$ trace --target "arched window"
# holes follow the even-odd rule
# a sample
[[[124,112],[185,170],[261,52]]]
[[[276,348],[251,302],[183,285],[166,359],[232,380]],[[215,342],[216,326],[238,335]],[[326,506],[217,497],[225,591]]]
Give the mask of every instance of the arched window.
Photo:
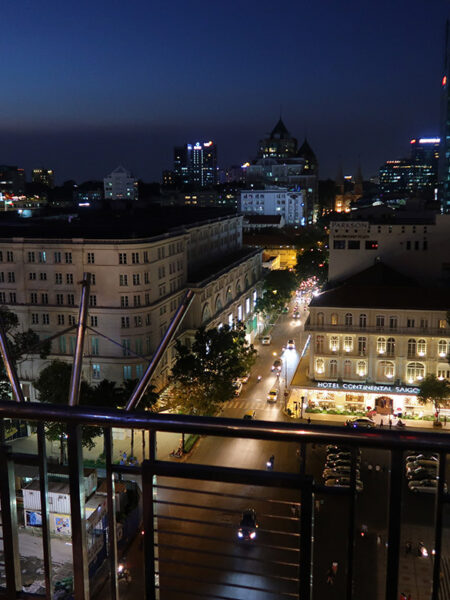
[[[317,312],[317,326],[321,326],[321,328],[324,324],[324,314],[323,312],[319,312],[318,314]]]
[[[408,357],[412,357],[411,358],[416,356],[416,340],[414,339],[409,339],[408,342],[408,350],[407,348]]]
[[[323,353],[324,349],[324,336],[322,335],[318,335],[316,338],[316,353]]]
[[[357,366],[357,372],[360,377],[364,377],[367,373],[367,365],[365,361],[358,361]]]
[[[426,340],[424,339],[419,339],[417,342],[417,352],[418,356],[422,357],[426,355]]]
[[[232,293],[230,285],[227,289],[226,294],[226,302],[228,303],[232,301]]]
[[[206,303],[203,308],[202,315],[202,323],[205,323],[210,320],[211,316],[209,305],[210,304]]]
[[[380,354],[385,354],[386,352],[386,339],[382,337],[379,337],[377,340],[377,353]]]
[[[240,295],[241,293],[241,284],[239,279],[236,285],[236,295]]]
[[[334,378],[337,377],[337,361],[335,360],[331,360],[329,364],[330,376],[330,377]]]
[[[378,364],[378,378],[384,378],[391,379],[394,377],[395,373],[395,364],[391,361],[380,361]]]
[[[345,377],[347,379],[351,377],[352,367],[352,362],[349,360],[345,360],[344,363],[344,379]]]
[[[336,313],[332,313],[331,316],[331,324],[332,326],[336,326],[338,323],[338,315]]]
[[[245,287],[245,289],[248,289],[249,285],[249,282],[248,275],[245,275],[244,283]]]
[[[439,357],[445,357],[447,354],[447,341],[445,340],[440,340],[438,343],[438,353]]]
[[[345,325],[348,326],[352,326],[353,322],[353,317],[352,313],[346,313],[345,316]]]
[[[390,357],[393,357],[395,354],[395,339],[391,337],[387,339],[386,351],[386,355]]]
[[[323,359],[316,359],[316,365],[315,369],[317,374],[323,374],[325,370],[325,366],[324,361]]]
[[[353,337],[351,336],[346,336],[345,335],[344,340],[343,348],[345,352],[352,352],[353,350]]]
[[[222,310],[223,306],[222,307],[222,302],[219,294],[216,298],[215,307],[215,311],[216,313]]]
[[[339,349],[339,337],[337,336],[331,336],[330,339],[330,350],[333,352],[337,352]]]
[[[367,325],[367,315],[365,314],[360,314],[359,317],[359,327],[361,328],[365,328]]]
[[[417,362],[407,363],[406,375],[407,381],[411,383],[417,380],[422,380],[425,375],[425,368],[423,364]]]

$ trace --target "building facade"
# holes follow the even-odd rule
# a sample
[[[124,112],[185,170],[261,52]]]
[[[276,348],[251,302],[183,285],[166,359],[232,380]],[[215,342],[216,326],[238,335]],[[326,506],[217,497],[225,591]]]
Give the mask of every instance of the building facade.
[[[124,226],[121,235],[112,227],[104,229],[102,237],[91,233],[89,237],[71,233],[69,225],[56,224],[53,230],[42,236],[42,227],[22,228],[20,237],[14,234],[0,239],[0,303],[18,315],[21,329],[33,328],[41,338],[62,334],[53,340],[51,353],[45,361],[35,357],[20,364],[19,375],[26,399],[36,399],[32,384],[45,364],[56,359],[72,362],[76,340],[76,330],[66,331],[77,323],[81,288],[79,283],[87,271],[91,274],[88,326],[84,351],[83,378],[91,384],[105,378],[118,382],[141,377],[188,288],[196,290],[195,299],[177,336],[190,335],[202,324],[230,323],[234,318],[248,323],[249,340],[256,335],[253,307],[259,292],[261,273],[261,251],[242,247],[242,216],[235,215],[195,222],[162,234],[136,237]],[[153,382],[159,389],[166,384],[175,355],[172,343],[160,364]]]
[[[252,190],[254,189],[241,190],[240,195],[240,211],[245,214],[254,215],[281,215],[286,225],[299,226],[305,224],[304,213],[304,197],[302,192],[292,192],[282,188],[275,188],[273,189]]]
[[[441,140],[439,164],[439,184],[441,209],[445,213],[450,213],[450,86],[450,23],[447,19],[445,29],[445,43],[443,67],[443,73],[441,89]]]
[[[54,176],[54,172],[52,169],[42,168],[36,168],[32,170],[32,182],[40,184],[53,190],[55,183]]]
[[[105,199],[116,200],[136,200],[138,197],[138,183],[131,173],[121,166],[119,166],[110,174],[104,178],[104,195]]]
[[[217,152],[217,147],[213,141],[190,143],[181,146],[174,147],[174,182],[178,185],[184,185],[189,184],[198,187],[206,187],[216,185],[218,181]]]
[[[24,169],[14,166],[0,165],[0,199],[24,196],[26,192],[25,188],[26,178]]]

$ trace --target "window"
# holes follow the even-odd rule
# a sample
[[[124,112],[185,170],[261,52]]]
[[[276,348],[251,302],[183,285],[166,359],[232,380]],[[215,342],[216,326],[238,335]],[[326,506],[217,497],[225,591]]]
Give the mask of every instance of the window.
[[[6,293],[4,292],[0,292],[0,302],[1,304],[5,304],[6,302]]]
[[[392,330],[396,330],[398,325],[398,320],[396,316],[390,316],[389,319],[389,329]]]
[[[92,378],[95,379],[100,379],[100,364],[92,364]]]
[[[68,318],[68,322],[70,326],[76,325],[76,319],[74,315],[69,315]]]
[[[73,274],[71,273],[67,273],[66,276],[66,283],[69,284],[73,284]]]
[[[362,377],[366,376],[367,372],[367,363],[364,361],[358,361],[357,366],[357,374],[361,377]]]
[[[143,323],[142,316],[135,316],[134,319],[134,323],[135,327],[142,327]]]
[[[87,260],[88,264],[94,264],[95,262],[95,256],[93,252],[88,252],[87,255]]]
[[[383,329],[385,325],[385,319],[384,315],[377,315],[376,318],[376,327],[379,329]]]
[[[75,352],[76,344],[76,337],[74,336],[69,336],[69,352],[72,356]]]
[[[380,361],[379,364],[379,377],[382,378],[392,379],[394,377],[395,371],[395,366],[393,362],[391,361]]]
[[[28,252],[28,262],[33,263],[35,262],[35,252],[30,251],[32,252]]]
[[[7,262],[14,262],[14,255],[12,251],[8,251],[7,250],[6,255]]]
[[[146,272],[144,274],[144,284],[149,284],[149,274],[150,273]]]
[[[48,294],[46,293],[42,293],[41,296],[41,303],[44,304],[48,304]]]
[[[442,319],[438,321],[438,327],[441,329],[445,329],[447,325],[447,324],[445,319]]]
[[[344,343],[343,347],[344,351],[348,353],[353,351],[353,337],[351,336],[345,336],[344,339]]]
[[[349,360],[345,360],[344,363],[344,378],[350,378],[352,373],[352,362]]]
[[[417,342],[417,352],[418,356],[422,357],[426,355],[426,340],[424,339],[419,339]]]
[[[335,360],[331,360],[329,365],[329,369],[330,377],[334,378],[337,377],[337,361]]]
[[[55,284],[62,284],[62,274],[60,273],[55,273]]]
[[[143,375],[143,366],[142,364],[138,364],[137,366],[136,364],[136,377],[137,379],[141,379]]]
[[[366,240],[365,243],[365,249],[368,250],[373,250],[378,249],[378,242],[375,240]]]
[[[408,348],[407,353],[408,351],[408,357],[415,357],[417,348],[416,341],[415,339],[409,339],[408,342]]]
[[[135,341],[135,353],[141,355],[143,354],[143,349],[142,338],[137,338]]]
[[[58,338],[59,351],[61,354],[65,354],[67,352],[66,343],[66,338],[63,336],[62,336]]]
[[[70,252],[66,252],[65,255],[65,263],[70,264],[72,263],[72,253]]]
[[[365,314],[360,314],[359,317],[359,327],[362,328],[366,328],[367,324],[367,315]]]
[[[315,366],[316,373],[321,374],[323,374],[325,370],[325,366],[324,361],[323,359],[316,359],[316,368]]]
[[[16,302],[16,293],[14,292],[10,292],[9,296],[10,300],[10,304],[15,304]]]
[[[99,355],[99,339],[96,337],[91,337],[91,354],[94,355]]]
[[[349,240],[348,243],[348,248],[349,250],[358,249],[359,251],[360,247],[360,241],[358,240]]]
[[[333,247],[333,249],[345,249],[345,240],[334,240]]]
[[[130,321],[129,317],[121,317],[121,327],[124,328],[129,328],[130,326]]]
[[[330,351],[333,352],[337,352],[339,349],[339,340],[338,336],[331,336],[330,339]]]
[[[62,259],[60,250],[56,252],[54,252],[54,263],[56,264],[61,263]]]
[[[395,354],[395,339],[391,337],[387,339],[386,350],[386,355],[390,357],[393,357]]]
[[[132,367],[129,365],[124,365],[123,368],[123,379],[126,380],[132,379]]]
[[[133,274],[133,285],[140,285],[140,274]]]
[[[166,293],[166,289],[165,285],[161,285],[160,287],[159,285],[159,296],[161,297],[165,295]]]
[[[323,312],[319,312],[317,315],[317,325],[321,327],[324,325],[324,314]]]
[[[145,298],[145,305],[149,305],[150,303],[150,295],[149,293],[145,293],[144,300]]]
[[[39,277],[41,281],[46,281],[47,279],[47,273],[43,272],[42,272],[38,275],[41,277]]]
[[[8,283],[15,283],[15,273],[13,272],[8,272]]]
[[[89,305],[90,307],[94,307],[98,304],[97,303],[96,295],[90,295],[89,298]]]
[[[67,301],[68,305],[75,305],[74,294],[68,294],[67,297]]]
[[[65,315],[63,314],[58,314],[57,317],[57,322],[59,326],[60,326],[65,324]]]
[[[353,317],[352,313],[346,313],[345,316],[345,325],[348,326],[352,326],[353,322]]]
[[[119,264],[127,264],[127,257],[126,253],[119,253]]]
[[[39,263],[46,263],[47,261],[47,256],[45,251],[40,251],[39,254]]]
[[[97,327],[98,325],[98,317],[96,316],[91,316],[90,319],[90,323],[91,327]]]
[[[39,317],[38,313],[31,313],[31,323],[35,325],[39,323]]]
[[[420,322],[420,328],[423,329],[427,329],[428,327],[428,320],[426,319],[421,319]]]
[[[380,354],[385,354],[386,352],[386,339],[382,337],[379,337],[377,340],[377,353]]]
[[[3,283],[5,279],[4,277],[4,273],[2,272],[0,272],[0,283]],[[29,275],[29,279],[33,279],[33,276],[32,278],[31,275],[35,275],[35,273],[30,273]],[[35,276],[34,278],[35,279]]]
[[[366,355],[367,345],[367,338],[365,337],[359,337],[358,340],[358,353],[360,356],[364,356]]]
[[[148,313],[147,312],[145,321],[147,326],[149,326],[151,323],[151,315],[152,314]]]
[[[143,259],[144,263],[148,263],[149,262],[149,258],[148,251],[144,251],[143,254]]]
[[[64,303],[64,295],[62,294],[56,294],[56,304],[59,305],[63,305]]]
[[[410,328],[414,328],[415,326],[415,320],[413,319],[407,319],[407,327]]]
[[[139,264],[139,253],[137,252],[133,252],[132,255],[132,264]]]
[[[164,266],[160,266],[159,268],[158,266],[158,278],[160,279],[164,277],[165,277],[165,268]]]
[[[417,380],[422,380],[425,375],[425,368],[423,364],[416,362],[411,362],[413,363],[408,363],[406,371],[406,376],[408,383],[412,383]]]
[[[120,274],[119,277],[119,285],[122,286],[127,286],[128,284],[128,279],[126,274]]]
[[[33,292],[31,293],[30,294],[30,303],[33,304],[37,304],[38,302],[38,298],[37,293]]]
[[[42,324],[45,325],[49,325],[49,313],[43,313],[42,316]]]
[[[440,380],[446,379],[450,379],[450,370],[448,369],[442,369],[442,368],[437,370],[437,378]]]
[[[121,299],[121,307],[123,308],[128,307],[129,303],[129,299],[128,296],[121,296],[120,301]]]
[[[439,357],[443,357],[447,356],[447,341],[445,340],[440,340],[438,343],[438,353]]]
[[[331,316],[331,324],[332,326],[336,326],[338,323],[338,315],[336,313],[332,313]]]
[[[95,274],[91,273],[91,285],[96,285],[96,278]]]

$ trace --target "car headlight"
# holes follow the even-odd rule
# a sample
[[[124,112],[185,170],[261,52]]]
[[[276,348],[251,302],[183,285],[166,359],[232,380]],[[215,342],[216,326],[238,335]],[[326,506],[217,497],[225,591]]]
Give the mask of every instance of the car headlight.
[[[253,539],[256,537],[256,533],[254,530],[252,533],[251,531],[250,538]]]
[[[241,538],[243,537],[243,533],[240,529],[238,532],[238,537]]]

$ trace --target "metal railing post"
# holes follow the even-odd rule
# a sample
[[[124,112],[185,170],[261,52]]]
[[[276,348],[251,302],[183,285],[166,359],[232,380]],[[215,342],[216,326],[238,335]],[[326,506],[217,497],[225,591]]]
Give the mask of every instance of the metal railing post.
[[[156,565],[155,558],[154,529],[154,521],[155,517],[153,495],[153,478],[154,472],[153,465],[152,438],[152,434],[154,435],[153,429],[150,433],[150,460],[143,461],[142,466],[143,509],[144,545],[145,584],[145,600],[157,600],[156,591],[156,584],[155,569]]]
[[[346,600],[352,600],[354,589],[354,582],[353,578],[354,568],[355,527],[356,499],[357,494],[356,483],[356,477],[357,455],[356,448],[352,447],[351,454],[350,490],[349,513],[349,521],[347,545],[347,571],[346,594]]]
[[[81,426],[72,424],[68,424],[68,461],[70,476],[69,480],[71,512],[72,546],[74,581],[74,592],[76,600],[89,600],[89,580],[86,538],[85,495],[81,441]]]
[[[0,483],[1,513],[3,540],[3,551],[6,574],[6,588],[7,598],[11,600],[17,598],[17,592],[22,591],[21,578],[21,570],[19,554],[18,528],[14,468],[14,464],[11,455],[11,448],[4,445],[0,447]]]
[[[108,549],[110,573],[110,596],[111,600],[119,600],[119,595],[117,572],[117,540],[116,517],[116,509],[115,486],[114,474],[112,468],[112,431],[109,427],[104,429],[105,452],[106,470],[108,525]]]
[[[40,494],[41,512],[43,551],[46,594],[47,600],[52,600],[53,596],[52,567],[50,530],[48,498],[48,481],[47,458],[45,434],[43,422],[39,422],[37,432],[38,450],[39,472],[39,484]]]
[[[387,565],[386,574],[386,589],[385,600],[398,600],[398,584],[401,520],[402,478],[403,454],[401,450],[391,450],[391,462],[389,492],[389,512],[388,535]]]
[[[8,343],[6,333],[0,319],[0,353],[4,363],[5,368],[12,390],[12,394],[16,402],[25,402],[23,394],[16,371],[15,367],[9,353]]]
[[[75,352],[71,376],[69,398],[69,406],[76,406],[79,402],[79,397],[81,381],[81,375],[83,351],[85,334],[87,319],[89,299],[90,283],[91,277],[90,273],[84,273],[83,275],[79,314]]]
[[[446,453],[442,451],[439,455],[439,475],[436,498],[435,513],[435,535],[434,548],[435,552],[433,566],[433,584],[431,600],[439,600],[441,560],[442,546],[443,511],[444,499],[443,497],[444,493],[446,465]]]
[[[300,554],[299,558],[300,562],[299,577],[299,599],[304,600],[311,600],[313,590],[312,571],[313,549],[314,521],[314,505],[313,478],[309,476],[302,477],[301,494],[300,523]]]

